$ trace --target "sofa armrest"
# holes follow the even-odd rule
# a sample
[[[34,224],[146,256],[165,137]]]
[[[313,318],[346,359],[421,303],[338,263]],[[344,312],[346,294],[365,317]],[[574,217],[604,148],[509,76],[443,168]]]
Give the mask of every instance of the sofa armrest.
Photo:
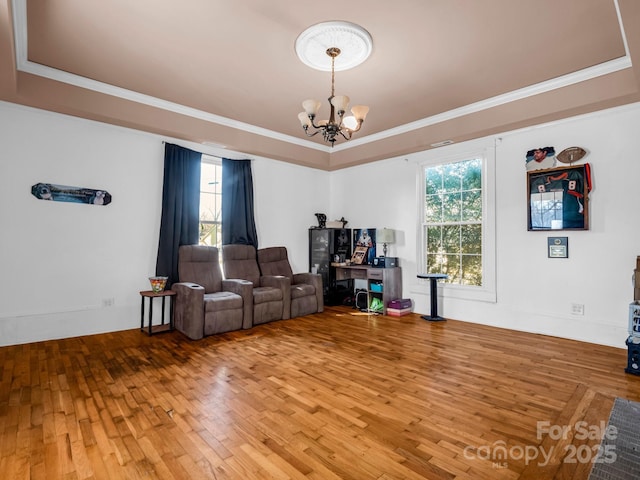
[[[260,286],[277,288],[282,291],[283,299],[283,310],[282,319],[289,319],[291,315],[291,282],[289,278],[284,276],[262,276],[260,279]]]
[[[293,284],[307,284],[312,285],[316,287],[319,280],[319,284],[322,288],[322,277],[320,274],[307,272],[299,273],[293,275]]]
[[[204,295],[205,291],[203,287],[194,283],[182,282],[172,284],[171,289],[176,292],[176,296],[174,308],[174,323],[176,328],[191,339],[197,340],[203,338],[204,334]]]
[[[323,289],[322,276],[321,274],[305,272],[306,273],[299,273],[293,275],[293,284],[308,284],[314,286],[316,294],[317,303],[318,307],[317,312],[323,312],[324,308],[324,300]]]
[[[243,301],[243,329],[250,329],[253,325],[253,283],[247,280],[237,279],[226,279],[222,281],[222,290],[234,293],[240,295]]]

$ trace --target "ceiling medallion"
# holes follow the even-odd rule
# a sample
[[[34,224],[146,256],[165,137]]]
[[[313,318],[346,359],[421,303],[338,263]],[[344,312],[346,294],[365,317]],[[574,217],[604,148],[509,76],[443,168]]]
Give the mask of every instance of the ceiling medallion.
[[[340,21],[331,21],[317,24],[308,28],[300,34],[296,40],[295,49],[298,56],[303,63],[312,68],[323,71],[331,71],[331,59],[325,55],[326,50],[333,47],[341,49],[341,56],[335,60],[335,71],[347,70],[363,63],[370,56],[372,49],[372,39],[370,35],[364,28],[352,23]]]
[[[369,57],[372,49],[372,39],[368,32],[361,27],[352,23],[335,21],[317,24],[309,28],[300,34],[296,41],[296,52],[301,61],[312,68],[323,71],[331,71],[331,94],[328,100],[330,104],[330,114],[328,120],[314,121],[322,102],[315,100],[305,100],[302,104],[305,111],[300,113],[298,117],[307,136],[313,136],[319,133],[323,134],[324,140],[333,146],[339,135],[348,141],[354,132],[359,131],[369,110],[367,106],[359,105],[353,106],[351,110],[353,116],[343,117],[350,101],[349,96],[335,95],[335,71],[347,70],[361,64]]]

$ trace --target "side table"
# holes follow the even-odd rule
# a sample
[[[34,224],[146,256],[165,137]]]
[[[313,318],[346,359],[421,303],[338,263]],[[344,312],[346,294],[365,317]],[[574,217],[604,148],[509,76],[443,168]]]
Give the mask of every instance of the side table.
[[[446,319],[438,315],[437,298],[437,283],[439,279],[444,279],[448,278],[448,274],[418,274],[416,277],[430,280],[430,295],[431,311],[430,315],[424,315],[420,317],[424,319],[430,321],[445,321]]]
[[[159,292],[149,291],[140,291],[141,299],[141,331],[145,331],[144,322],[145,298],[149,298],[149,306],[148,327],[147,332],[150,336],[156,333],[171,331],[174,329],[173,308],[173,298],[176,294],[176,292],[172,290],[164,290]],[[152,325],[153,317],[153,298],[162,298],[162,304],[161,325]],[[169,323],[165,325],[165,300],[168,296],[170,300],[169,311]]]

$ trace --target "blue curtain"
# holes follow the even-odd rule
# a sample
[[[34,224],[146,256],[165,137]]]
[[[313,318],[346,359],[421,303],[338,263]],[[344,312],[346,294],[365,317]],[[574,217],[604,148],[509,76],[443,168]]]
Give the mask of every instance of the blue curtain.
[[[251,166],[251,160],[233,160],[222,158],[222,165],[222,219],[222,245],[238,244],[253,245],[257,250],[258,246],[258,240],[254,214],[253,186]]]
[[[167,288],[178,281],[178,250],[180,245],[191,245],[199,243],[199,214],[201,163],[201,153],[173,144],[165,143],[164,171],[161,221],[156,270],[156,275],[168,276]]]

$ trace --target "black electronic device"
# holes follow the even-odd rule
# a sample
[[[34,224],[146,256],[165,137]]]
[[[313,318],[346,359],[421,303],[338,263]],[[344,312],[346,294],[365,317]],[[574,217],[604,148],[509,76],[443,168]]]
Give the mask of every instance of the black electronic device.
[[[398,266],[398,257],[374,257],[372,266],[376,268],[390,268]]]

